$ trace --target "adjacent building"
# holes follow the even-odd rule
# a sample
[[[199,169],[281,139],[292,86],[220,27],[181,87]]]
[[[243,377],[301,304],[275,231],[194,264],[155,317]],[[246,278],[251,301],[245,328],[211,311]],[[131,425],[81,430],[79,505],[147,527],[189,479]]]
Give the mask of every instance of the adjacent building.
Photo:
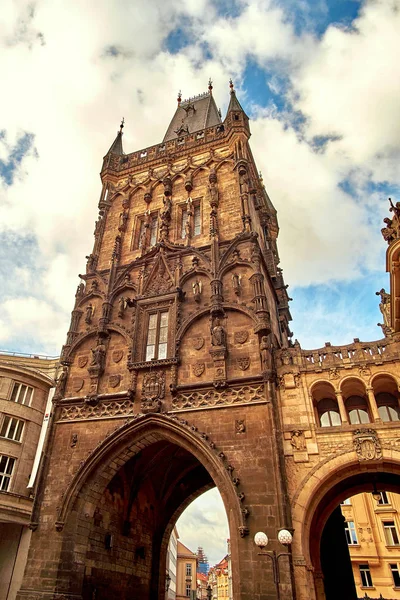
[[[195,600],[197,596],[197,555],[178,540],[177,545],[177,577],[176,600],[185,600],[188,598]]]
[[[174,527],[169,541],[167,553],[166,568],[167,572],[166,579],[166,599],[171,600],[176,600],[177,567],[177,555],[178,533],[176,527]]]
[[[345,520],[345,532],[350,554],[354,577],[358,596],[362,597],[366,594],[372,598],[379,598],[380,594],[387,600],[400,598],[400,495],[384,491],[380,492],[359,494],[344,500],[340,507]]]
[[[56,372],[58,363],[57,359],[40,358],[32,355],[20,355],[9,353],[0,353],[0,600],[13,600],[20,586],[26,561],[32,530],[31,516],[44,431],[43,423],[47,424],[50,411],[52,393],[54,389]]]

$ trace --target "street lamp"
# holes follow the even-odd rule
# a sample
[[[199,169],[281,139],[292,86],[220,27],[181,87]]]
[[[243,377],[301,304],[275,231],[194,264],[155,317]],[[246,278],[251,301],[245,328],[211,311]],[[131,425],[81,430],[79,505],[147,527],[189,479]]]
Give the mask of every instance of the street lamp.
[[[281,556],[288,556],[290,561],[290,552],[284,552],[278,553],[274,550],[264,551],[268,544],[268,536],[263,532],[258,532],[254,537],[254,541],[260,550],[259,555],[268,556],[272,562],[274,582],[276,588],[277,600],[280,600],[280,579],[279,560]],[[287,529],[281,529],[278,533],[278,541],[283,545],[289,548],[292,542],[292,535]]]
[[[206,589],[207,593],[207,600],[211,600],[212,594],[212,589],[210,584],[209,583]]]
[[[169,573],[168,570],[166,574],[165,585],[165,591],[168,592],[171,580],[171,578]]]

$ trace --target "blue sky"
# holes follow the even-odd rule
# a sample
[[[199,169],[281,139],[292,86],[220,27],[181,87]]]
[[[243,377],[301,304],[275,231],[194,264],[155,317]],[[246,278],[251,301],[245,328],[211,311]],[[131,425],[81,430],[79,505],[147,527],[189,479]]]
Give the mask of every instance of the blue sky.
[[[381,338],[377,290],[389,286],[385,266],[385,244],[381,236],[382,219],[388,215],[388,196],[400,201],[400,35],[400,0],[242,0],[213,2],[209,0],[145,0],[86,3],[45,0],[3,0],[0,30],[0,68],[4,84],[0,98],[0,348],[9,350],[57,355],[65,339],[79,274],[85,267],[85,256],[91,252],[100,186],[99,173],[103,156],[114,139],[121,117],[125,116],[124,147],[128,153],[160,142],[175,108],[178,89],[186,97],[206,91],[209,77],[213,78],[215,99],[224,113],[229,99],[228,78],[233,77],[239,100],[251,119],[251,147],[268,192],[278,212],[280,259],[292,301],[292,330],[304,349],[319,347],[328,341],[334,344],[351,343],[355,336],[367,341]],[[218,548],[218,557],[203,543],[213,563],[224,550],[227,523],[209,513],[213,524],[213,545]],[[194,504],[182,531],[191,545],[190,532],[203,505]]]

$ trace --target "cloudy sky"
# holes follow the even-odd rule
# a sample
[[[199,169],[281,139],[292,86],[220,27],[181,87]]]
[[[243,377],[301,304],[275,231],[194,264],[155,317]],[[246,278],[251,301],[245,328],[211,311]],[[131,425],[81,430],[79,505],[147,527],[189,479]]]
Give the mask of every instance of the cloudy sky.
[[[292,299],[293,331],[304,348],[351,342],[355,336],[368,341],[382,336],[375,324],[381,320],[375,291],[388,285],[385,270],[385,245],[379,232],[388,210],[387,196],[400,201],[400,35],[400,0],[105,0],[72,2],[65,0],[2,0],[0,22],[0,279],[0,345],[1,349],[57,355],[65,338],[79,273],[85,270],[85,256],[91,251],[100,187],[99,173],[103,157],[114,139],[122,115],[126,119],[124,146],[127,153],[160,142],[175,108],[179,88],[185,97],[206,91],[209,76],[213,78],[215,99],[224,112],[229,98],[228,78],[233,77],[240,101],[251,118],[253,152],[279,216],[281,262]]]

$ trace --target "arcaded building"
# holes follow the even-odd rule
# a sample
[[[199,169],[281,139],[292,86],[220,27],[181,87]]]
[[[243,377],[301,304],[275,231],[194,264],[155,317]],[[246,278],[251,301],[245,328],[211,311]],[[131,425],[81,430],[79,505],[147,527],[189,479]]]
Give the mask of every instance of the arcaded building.
[[[28,355],[17,355],[9,353],[0,353],[0,600],[14,600],[21,583],[32,530],[32,523],[31,519],[34,494],[37,488],[39,460],[37,450],[43,426],[43,422],[47,423],[51,402],[51,390],[54,391],[57,360],[41,358]]]
[[[151,147],[124,154],[122,126],[103,161],[94,244],[76,292],[69,330],[61,357],[63,368],[58,380],[48,456],[43,465],[43,482],[37,495],[37,523],[18,600],[165,599],[168,539],[180,514],[193,499],[216,485],[222,497],[230,526],[233,600],[311,600],[357,598],[340,502],[358,492],[397,491],[400,481],[399,376],[400,282],[398,278],[399,244],[396,214],[389,232],[388,270],[392,273],[392,296],[381,290],[384,337],[380,340],[306,350],[292,340],[286,285],[279,264],[277,215],[251,154],[249,121],[231,84],[228,112],[223,120],[214,101],[211,81],[206,94],[179,101],[163,140]],[[275,560],[261,555],[252,538],[261,529],[271,538],[267,548],[280,553],[278,578]],[[294,533],[290,553],[277,539],[282,528]]]

